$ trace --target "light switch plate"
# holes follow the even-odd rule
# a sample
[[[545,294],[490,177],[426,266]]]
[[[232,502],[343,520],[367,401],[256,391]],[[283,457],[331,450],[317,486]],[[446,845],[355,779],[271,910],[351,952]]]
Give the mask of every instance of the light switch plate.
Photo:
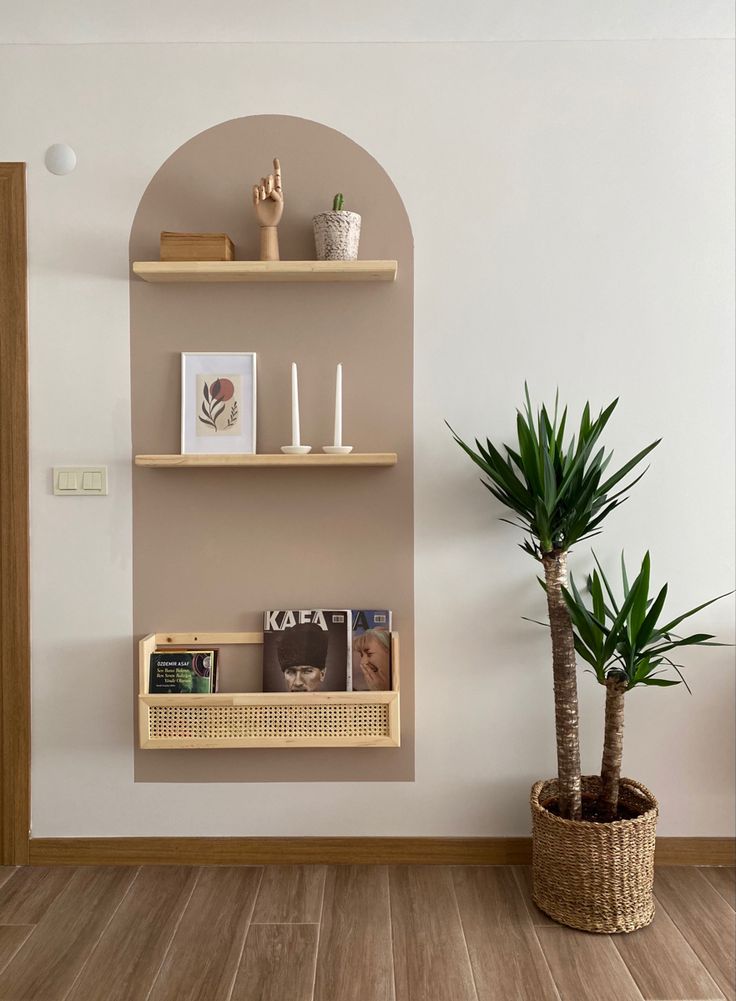
[[[104,496],[108,495],[107,466],[98,466],[96,467],[53,467],[53,494],[59,496]]]

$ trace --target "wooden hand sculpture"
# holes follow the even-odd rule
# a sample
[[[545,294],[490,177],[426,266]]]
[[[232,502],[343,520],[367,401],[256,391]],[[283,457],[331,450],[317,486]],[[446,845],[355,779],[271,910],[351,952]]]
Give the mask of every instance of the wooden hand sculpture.
[[[280,162],[276,157],[273,161],[274,172],[267,177],[261,178],[260,184],[253,185],[252,192],[253,202],[260,227],[260,260],[265,261],[279,261],[278,232],[277,227],[282,217],[284,202]]]

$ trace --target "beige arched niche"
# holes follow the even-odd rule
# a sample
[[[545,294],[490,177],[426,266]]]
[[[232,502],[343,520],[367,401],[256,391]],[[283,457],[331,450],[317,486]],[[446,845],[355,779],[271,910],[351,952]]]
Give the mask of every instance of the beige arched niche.
[[[264,115],[237,119],[217,125],[183,144],[160,168],[143,194],[131,231],[130,260],[157,260],[160,231],[228,232],[240,259],[258,258],[258,232],[250,200],[251,184],[269,171],[273,156],[281,158],[286,204],[280,231],[281,259],[313,259],[312,215],[329,208],[335,192],[344,192],[347,206],[364,217],[360,256],[365,259],[398,259],[398,281],[393,284],[148,284],[130,277],[133,452],[178,453],[180,422],[180,351],[256,351],[258,356],[258,451],[274,452],[290,438],[290,362],[299,364],[303,440],[317,448],[331,441],[335,365],[344,364],[344,438],[359,451],[397,451],[399,464],[391,469],[133,469],[134,636],[165,630],[249,631],[259,629],[263,608],[391,607],[401,639],[401,748],[135,751],[135,781],[406,781],[414,778],[413,251],[411,227],[400,197],[384,169],[363,149],[338,131],[298,117]],[[226,650],[221,689],[234,691],[256,689],[261,675],[257,649]]]

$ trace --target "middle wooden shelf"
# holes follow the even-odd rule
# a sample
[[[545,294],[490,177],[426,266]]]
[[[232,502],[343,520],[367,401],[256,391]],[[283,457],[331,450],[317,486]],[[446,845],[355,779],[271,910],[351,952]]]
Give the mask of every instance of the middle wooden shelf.
[[[302,455],[275,453],[247,454],[140,454],[135,456],[135,464],[139,466],[165,468],[208,467],[298,467],[303,468],[326,467],[383,467],[396,465],[399,456],[394,452],[370,453],[350,453],[343,455],[335,455],[319,452]]]

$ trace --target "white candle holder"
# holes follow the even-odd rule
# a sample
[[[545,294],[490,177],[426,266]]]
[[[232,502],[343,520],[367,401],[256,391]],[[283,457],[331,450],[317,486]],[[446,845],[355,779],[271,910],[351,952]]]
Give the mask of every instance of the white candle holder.
[[[308,454],[311,450],[312,446],[306,445],[287,445],[285,446],[281,446],[281,451],[286,454],[303,455]]]
[[[353,446],[339,445],[326,445],[322,447],[322,451],[328,454],[333,454],[337,455],[344,454],[348,454],[353,451]]]

